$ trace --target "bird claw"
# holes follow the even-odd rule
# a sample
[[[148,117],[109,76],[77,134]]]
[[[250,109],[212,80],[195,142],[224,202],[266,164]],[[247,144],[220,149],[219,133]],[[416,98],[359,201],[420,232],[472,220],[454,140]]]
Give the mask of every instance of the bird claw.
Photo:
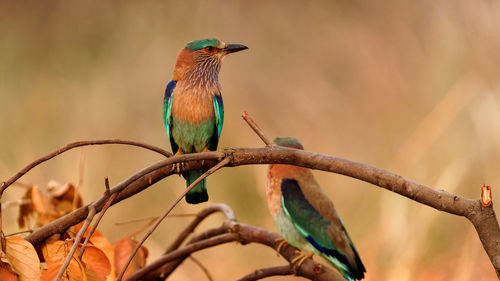
[[[294,252],[299,255],[292,259],[291,264],[294,264],[293,268],[294,266],[295,271],[299,271],[298,270],[304,261],[309,258],[313,257],[314,253],[311,251],[305,253],[301,251],[297,250]]]
[[[176,163],[172,164],[172,165],[174,173],[180,174],[180,168],[179,164],[181,163]]]
[[[280,254],[281,249],[286,245],[288,245],[288,243],[285,238],[279,237],[281,238],[277,238],[273,241],[278,242],[279,242],[277,249],[276,247],[277,255],[278,257]]]

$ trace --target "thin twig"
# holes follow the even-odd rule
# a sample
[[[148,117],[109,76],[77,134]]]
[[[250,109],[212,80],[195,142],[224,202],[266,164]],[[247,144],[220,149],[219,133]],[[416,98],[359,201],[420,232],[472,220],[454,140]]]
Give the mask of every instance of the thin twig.
[[[18,206],[22,205],[31,204],[32,203],[32,199],[27,198],[23,198],[13,201],[9,201],[5,202],[2,206],[2,209],[6,209],[12,206]]]
[[[106,175],[105,180],[105,194],[109,195],[110,194],[110,190],[109,179]]]
[[[214,280],[211,275],[208,269],[197,259],[191,255],[188,257],[204,272],[207,277],[208,280],[210,281],[214,281]]]
[[[2,195],[4,190],[16,181],[33,168],[42,163],[64,152],[72,149],[78,147],[92,145],[115,144],[122,144],[136,146],[144,148],[158,153],[168,157],[172,156],[172,154],[162,149],[152,145],[139,142],[126,140],[116,139],[108,139],[106,140],[99,140],[81,141],[72,143],[65,146],[36,160],[29,164],[24,168],[2,184],[0,187],[0,198]]]
[[[129,224],[156,219],[159,217],[157,216],[150,216],[146,217],[133,219],[117,222],[114,223],[116,226]],[[167,220],[169,218],[175,218],[180,217],[178,218],[187,217],[193,217],[197,215],[195,214],[185,213],[187,214],[170,214],[167,216]]]
[[[226,233],[195,243],[188,245],[161,257],[157,260],[147,266],[140,269],[127,278],[126,281],[141,280],[144,275],[155,269],[168,262],[197,251],[207,248],[226,243],[236,241],[238,240],[238,234],[234,233]],[[117,280],[119,280],[119,276]]]
[[[273,276],[286,275],[291,275],[293,274],[293,270],[291,266],[289,265],[283,265],[285,266],[280,266],[270,267],[259,269],[237,280],[240,281],[253,281]]]
[[[96,213],[96,211],[95,207],[91,206],[89,208],[89,213],[86,220],[76,237],[73,245],[71,249],[59,271],[55,279],[55,281],[59,281],[62,277],[70,263],[71,259],[72,259],[74,254],[76,251],[84,233],[85,233],[89,225]]]
[[[96,229],[102,218],[107,210],[118,195],[120,193],[113,193],[106,203],[99,214],[96,220],[93,224],[89,232],[86,237],[84,242],[80,250],[78,258],[81,260],[83,256],[86,247],[89,241]]]
[[[266,146],[270,146],[273,144],[270,140],[265,134],[262,130],[253,119],[252,117],[245,112],[243,112],[242,115],[242,117],[253,130],[261,139],[266,145]]]
[[[170,212],[190,190],[205,178],[221,168],[225,166],[231,162],[230,158],[224,158],[223,160],[196,179],[172,204],[160,217],[155,223],[149,230],[147,234],[144,236],[142,240],[137,243],[133,251],[116,280],[119,281],[122,279],[125,272],[130,263],[139,249],[145,241],[159,225],[163,220]]]
[[[34,231],[31,229],[27,230],[11,233],[4,236],[7,237],[8,237],[17,235],[27,233],[31,233]]]
[[[234,212],[232,208],[226,204],[220,203],[216,203],[218,204],[213,204],[201,210],[197,215],[185,229],[179,234],[174,242],[167,249],[164,254],[167,254],[179,248],[185,240],[195,229],[200,223],[210,215],[219,212],[225,215],[225,222],[236,222],[236,217]],[[181,264],[182,264],[186,257],[182,257],[170,263],[159,269],[158,275],[162,276],[166,278]],[[196,236],[191,239],[188,243],[194,242],[216,235],[223,233],[221,232],[212,232],[203,237],[206,233],[202,234],[202,236]]]

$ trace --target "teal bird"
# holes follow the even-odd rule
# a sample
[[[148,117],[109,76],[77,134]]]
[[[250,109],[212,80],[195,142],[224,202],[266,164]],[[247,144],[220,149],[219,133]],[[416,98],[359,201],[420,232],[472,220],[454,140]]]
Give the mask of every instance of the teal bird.
[[[348,280],[359,280],[364,278],[365,268],[330,199],[323,192],[309,169],[291,165],[275,164],[269,166],[267,178],[266,189],[269,209],[275,224],[287,242],[302,251],[309,251],[308,255],[302,253],[291,262],[299,260],[298,267],[307,258],[315,253],[325,259],[333,266]],[[274,142],[278,145],[303,150],[302,145],[294,138],[277,138]],[[281,242],[279,250],[285,241]]]
[[[165,92],[163,108],[164,125],[174,154],[192,153],[217,150],[218,143],[220,138],[223,124],[224,114],[223,104],[218,76],[223,58],[228,54],[247,49],[243,44],[227,44],[217,39],[211,38],[190,41],[180,52],[177,57],[172,80],[168,84]],[[204,179],[193,188],[186,196],[186,202],[194,204],[208,201],[208,195],[206,187],[206,180]],[[200,170],[183,173],[187,187],[206,171]]]

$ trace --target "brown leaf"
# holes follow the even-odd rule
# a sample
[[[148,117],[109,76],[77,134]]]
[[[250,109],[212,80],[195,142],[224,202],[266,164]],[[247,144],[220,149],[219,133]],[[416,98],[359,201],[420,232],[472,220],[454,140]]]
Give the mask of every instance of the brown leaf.
[[[40,216],[45,214],[48,212],[49,206],[48,198],[43,194],[37,186],[33,186],[32,191],[31,197],[32,203],[34,209],[38,214]]]
[[[117,242],[115,246],[115,273],[119,274],[125,265],[131,254],[134,248],[138,242],[127,237]],[[122,279],[126,279],[130,275],[141,268],[146,264],[146,259],[148,255],[147,249],[142,245],[140,249],[137,253],[128,267]]]
[[[111,264],[108,258],[104,252],[98,248],[92,245],[87,245],[81,261],[78,260],[78,255],[81,249],[81,244],[75,253],[68,269],[68,273],[71,278],[85,278],[85,279],[90,277],[90,280],[94,280],[93,278],[97,277],[97,280],[106,280],[111,271]],[[46,276],[47,280],[56,276],[70,250],[73,245],[73,242],[56,241],[53,243],[43,247],[43,254],[50,269],[42,274]],[[84,270],[79,270],[81,268]]]
[[[34,212],[33,204],[21,204],[20,208],[19,209],[18,224],[20,228],[24,228],[28,222],[32,217]],[[31,199],[32,197],[32,193],[33,187],[28,189],[22,199]]]
[[[18,278],[16,274],[10,271],[6,268],[4,267],[0,267],[0,280],[5,281],[18,281]]]
[[[111,267],[111,274],[108,278],[108,280],[113,280],[117,277],[114,274],[115,270],[114,269],[114,246],[109,242],[107,238],[102,235],[98,230],[95,230],[95,231],[90,239],[90,244],[102,250],[107,257],[110,263]],[[83,224],[83,221],[82,223],[75,225],[74,228],[75,233],[77,233],[81,228]],[[84,235],[84,237],[86,237],[90,231],[90,227],[89,227]]]
[[[42,270],[41,281],[53,281],[56,277],[60,269],[64,262],[66,254],[64,252],[58,253],[46,260],[47,265],[48,269],[43,271]],[[87,281],[87,276],[86,278],[85,270],[81,262],[76,258],[72,258],[66,272],[61,280],[74,281]]]
[[[62,201],[70,202],[75,207],[73,208],[78,208],[82,206],[83,202],[81,197],[76,188],[72,183],[67,183],[63,185],[53,180],[48,183],[48,189],[51,193],[51,202],[56,205]]]
[[[104,252],[95,246],[87,245],[82,258],[83,262],[85,266],[85,269],[92,273],[95,273],[99,279],[97,280],[106,280],[111,271],[111,265],[109,260]],[[80,246],[77,252],[81,250]]]
[[[19,275],[19,280],[24,281],[37,280],[40,276],[41,273],[40,268],[40,262],[37,254],[32,244],[27,241],[19,236],[12,236],[7,238],[6,239],[6,245],[5,254],[13,271]]]

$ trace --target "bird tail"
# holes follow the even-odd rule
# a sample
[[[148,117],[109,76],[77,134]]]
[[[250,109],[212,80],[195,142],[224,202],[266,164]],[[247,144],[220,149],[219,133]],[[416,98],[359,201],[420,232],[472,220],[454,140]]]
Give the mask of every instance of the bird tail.
[[[208,201],[208,195],[206,187],[206,179],[204,179],[200,182],[192,189],[186,194],[186,201],[191,204],[196,204]],[[193,170],[195,171],[191,171],[187,172],[185,176],[186,180],[187,187],[192,184],[195,180],[201,176],[204,172],[203,170]]]

